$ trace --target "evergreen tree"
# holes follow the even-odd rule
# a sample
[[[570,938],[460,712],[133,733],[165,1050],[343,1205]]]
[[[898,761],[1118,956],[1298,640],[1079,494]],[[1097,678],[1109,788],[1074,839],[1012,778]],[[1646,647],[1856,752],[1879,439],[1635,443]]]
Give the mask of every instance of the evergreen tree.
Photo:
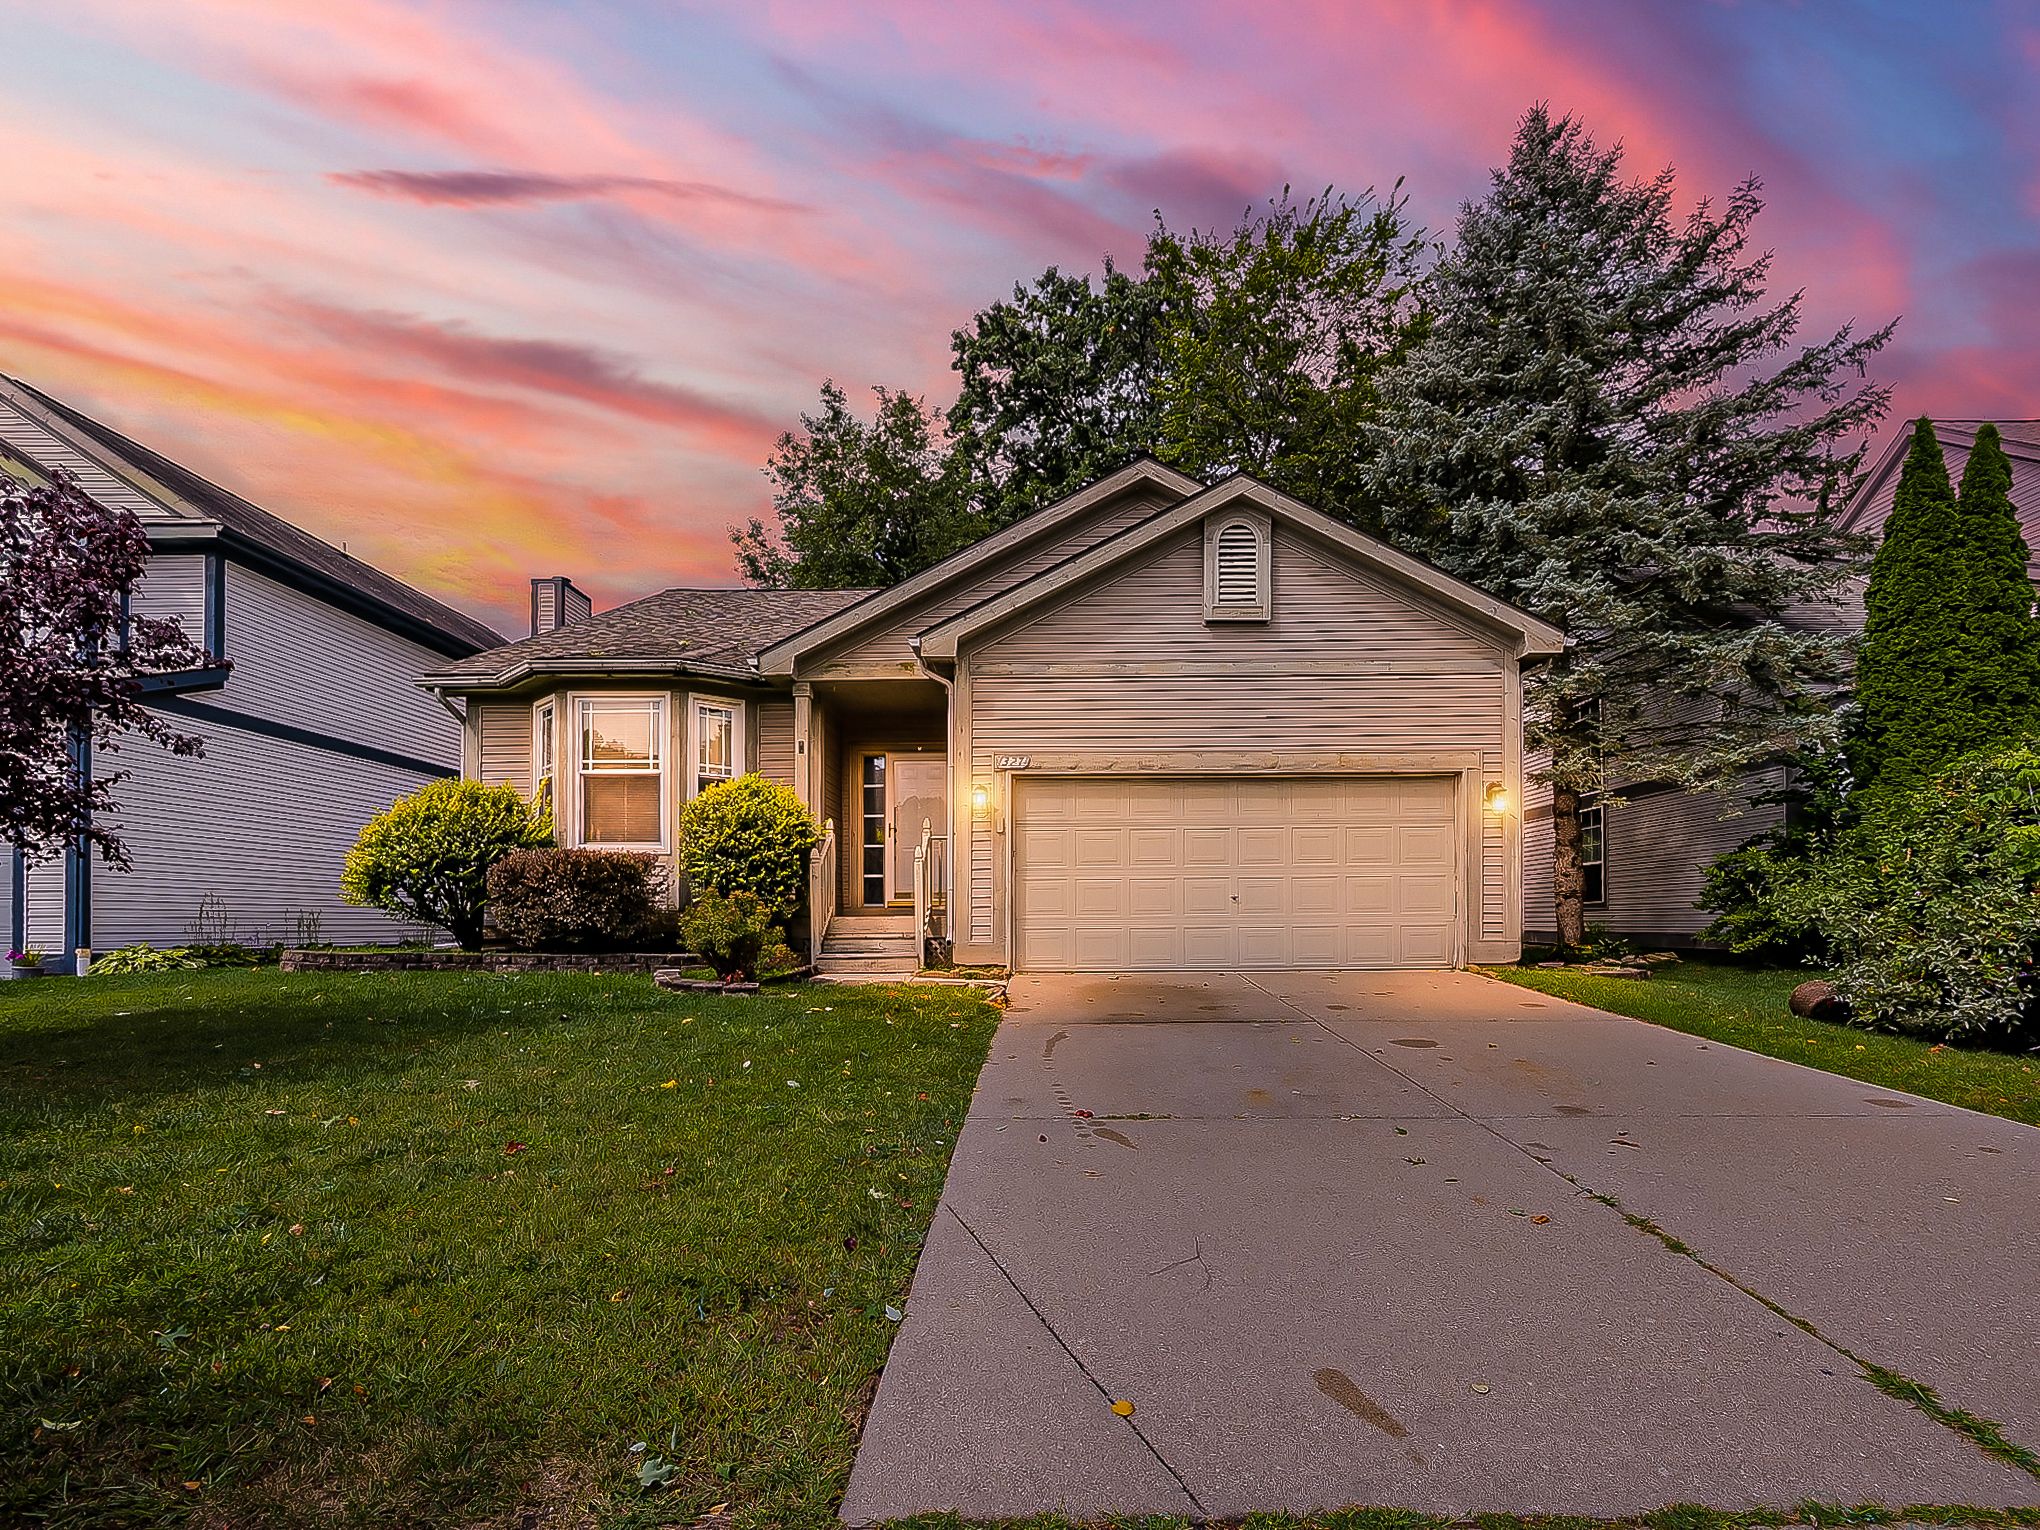
[[[2029,571],[2030,553],[2011,499],[2011,467],[1995,425],[1986,423],[1978,430],[1962,476],[1958,502],[1962,538],[1968,563],[1967,647],[1973,658],[1965,689],[1967,709],[1977,723],[1977,746],[2007,742],[2033,730],[2040,721],[2040,622],[2035,619],[2035,591]]]
[[[1889,328],[1798,345],[1801,298],[1766,299],[1769,256],[1750,253],[1751,228],[1763,205],[1757,182],[1675,220],[1670,170],[1642,183],[1624,179],[1620,149],[1599,150],[1578,122],[1531,110],[1486,197],[1462,209],[1455,244],[1430,279],[1431,332],[1384,380],[1376,481],[1393,533],[1455,573],[1568,629],[1568,652],[1529,673],[1524,733],[1552,783],[1555,903],[1560,941],[1574,947],[1584,940],[1578,813],[1582,794],[1600,790],[1604,760],[1628,780],[1716,786],[1833,726],[1825,689],[1843,673],[1842,643],[1782,619],[1793,605],[1833,598],[1854,564],[1830,514],[1861,459],[1860,433],[1882,414],[1885,391],[1850,381],[1889,337]]]
[[[1866,623],[1855,680],[1862,721],[1851,747],[1851,766],[1860,791],[1873,803],[1918,784],[1962,754],[2016,737],[2031,723],[2040,689],[2040,631],[2036,631],[2026,548],[2009,500],[2010,470],[1993,426],[1980,431],[1957,497],[1931,420],[1918,419],[1865,593]]]

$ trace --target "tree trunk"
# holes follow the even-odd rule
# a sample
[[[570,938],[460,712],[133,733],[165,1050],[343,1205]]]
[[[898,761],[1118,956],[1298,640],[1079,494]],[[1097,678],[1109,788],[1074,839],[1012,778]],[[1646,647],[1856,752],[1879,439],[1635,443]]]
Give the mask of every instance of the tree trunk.
[[[1554,782],[1552,801],[1553,855],[1552,879],[1555,922],[1559,947],[1568,952],[1580,949],[1585,943],[1585,920],[1583,898],[1583,877],[1580,856],[1581,833],[1578,789],[1569,785]]]

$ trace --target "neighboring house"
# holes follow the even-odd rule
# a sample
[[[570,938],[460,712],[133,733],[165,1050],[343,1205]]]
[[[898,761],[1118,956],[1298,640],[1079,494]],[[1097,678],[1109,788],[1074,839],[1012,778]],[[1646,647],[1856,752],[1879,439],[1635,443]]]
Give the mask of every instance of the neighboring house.
[[[1773,799],[1789,782],[1782,765],[1748,775],[1738,790],[1693,792],[1669,785],[1622,779],[1618,762],[1610,762],[1609,801],[1583,807],[1583,856],[1587,923],[1646,946],[1692,947],[1714,916],[1697,905],[1708,869],[1718,857],[1783,824],[1785,809]],[[1556,939],[1551,890],[1552,853],[1548,788],[1532,786],[1525,805],[1525,897],[1527,938],[1540,943]],[[1901,430],[1877,459],[1838,521],[1842,531],[1875,538],[1890,514],[1911,435]],[[2013,471],[2012,496],[2030,548],[2040,552],[2040,421],[1997,422]],[[1862,584],[1858,580],[1834,606],[1800,608],[1787,616],[1794,625],[1855,635],[1863,627]],[[1952,478],[1959,483],[1980,419],[1935,423]],[[2031,566],[2040,578],[2040,555]]]
[[[418,674],[502,642],[501,635],[17,381],[0,376],[0,471],[32,480],[66,469],[95,500],[137,514],[151,538],[151,558],[130,602],[134,613],[175,618],[210,657],[206,668],[152,679],[147,698],[177,730],[203,739],[203,758],[180,757],[142,739],[87,763],[93,771],[127,773],[116,792],[118,822],[133,867],[117,871],[75,851],[29,867],[15,850],[10,879],[11,942],[47,950],[66,971],[75,950],[228,936],[252,943],[294,939],[385,940],[419,932],[338,899],[341,863],[362,824],[396,798],[460,768],[458,721],[415,684]]]
[[[534,637],[433,669],[425,684],[465,703],[467,774],[552,794],[563,843],[672,854],[681,806],[706,785],[752,769],[788,784],[830,828],[811,879],[812,940],[834,966],[911,963],[922,935],[952,941],[957,961],[1053,970],[1440,966],[1515,959],[1521,943],[1521,662],[1559,650],[1558,630],[1244,476],[1208,485],[1142,460],[884,591],[671,590],[594,616],[563,579],[534,585]]]

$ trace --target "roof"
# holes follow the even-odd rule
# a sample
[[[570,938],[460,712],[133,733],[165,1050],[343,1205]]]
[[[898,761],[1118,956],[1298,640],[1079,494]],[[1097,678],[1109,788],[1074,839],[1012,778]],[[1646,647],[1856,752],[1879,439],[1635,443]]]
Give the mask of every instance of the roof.
[[[26,383],[0,373],[0,437],[16,455],[42,469],[71,471],[94,499],[138,514],[156,543],[209,535],[271,560],[374,616],[392,618],[391,626],[437,650],[458,656],[501,644],[502,635],[490,627],[257,506]]]
[[[1178,501],[1203,491],[1207,485],[1144,455],[1129,464],[963,548],[896,585],[867,593],[854,611],[847,608],[774,640],[760,655],[760,668],[767,674],[789,675],[799,656],[836,641],[966,575],[987,559],[1045,536],[1101,502],[1143,485],[1162,491]]]
[[[1363,533],[1247,475],[1238,473],[1157,513],[1097,545],[1073,555],[933,625],[920,635],[929,657],[955,658],[960,641],[1041,601],[1067,592],[1072,582],[1098,574],[1209,515],[1242,501],[1335,547],[1359,563],[1492,630],[1508,633],[1515,639],[1517,656],[1547,656],[1564,650],[1563,630],[1424,561]]]
[[[2040,420],[1995,422],[2012,469],[2011,498],[2032,556],[2028,571],[2040,579]],[[1900,431],[1878,459],[1839,519],[1841,530],[1873,537],[1880,533],[1893,508],[1898,480],[1910,442],[1910,431]],[[1952,480],[1958,485],[1982,419],[1934,420],[1933,428],[1944,452]]]
[[[809,591],[738,588],[674,588],[548,632],[479,653],[425,677],[425,683],[457,689],[491,689],[513,685],[534,673],[612,672],[618,670],[678,670],[729,679],[754,679],[753,656],[769,645],[833,615],[873,593],[867,589]]]

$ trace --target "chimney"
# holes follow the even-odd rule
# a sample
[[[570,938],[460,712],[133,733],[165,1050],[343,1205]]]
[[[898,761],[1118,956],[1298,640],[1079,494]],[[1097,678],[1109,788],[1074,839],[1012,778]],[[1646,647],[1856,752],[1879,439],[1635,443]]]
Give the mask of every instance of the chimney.
[[[535,636],[588,619],[592,613],[592,601],[564,575],[532,579],[530,635]]]

